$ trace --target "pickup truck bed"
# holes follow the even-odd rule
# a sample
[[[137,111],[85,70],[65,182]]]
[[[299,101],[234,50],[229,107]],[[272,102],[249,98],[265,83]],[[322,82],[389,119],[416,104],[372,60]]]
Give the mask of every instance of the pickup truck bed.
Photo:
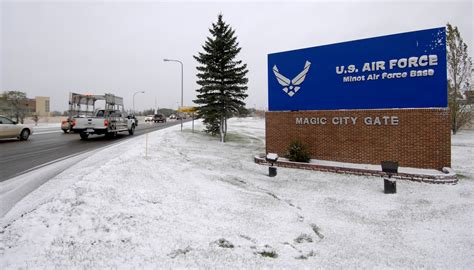
[[[131,135],[133,135],[135,128],[135,120],[124,117],[120,111],[112,110],[99,110],[96,115],[97,116],[92,117],[78,118],[74,127],[73,126],[73,131],[80,134],[81,139],[87,139],[90,134],[106,135],[111,137],[115,136],[119,132],[127,132]]]

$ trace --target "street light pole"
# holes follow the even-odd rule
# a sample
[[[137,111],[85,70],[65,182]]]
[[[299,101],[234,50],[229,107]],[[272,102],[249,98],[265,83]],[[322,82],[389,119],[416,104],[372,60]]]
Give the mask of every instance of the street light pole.
[[[181,109],[183,106],[183,63],[181,61],[172,59],[163,59],[163,61],[168,62],[177,62],[181,64]],[[183,128],[183,119],[181,115],[181,132]]]
[[[135,95],[139,93],[145,93],[145,91],[138,91],[134,93],[133,96],[133,113],[135,113]]]

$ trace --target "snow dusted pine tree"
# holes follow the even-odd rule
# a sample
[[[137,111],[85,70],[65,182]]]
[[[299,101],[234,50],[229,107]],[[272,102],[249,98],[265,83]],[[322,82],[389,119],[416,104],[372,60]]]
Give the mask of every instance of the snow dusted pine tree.
[[[199,62],[197,78],[197,82],[201,87],[197,91],[197,99],[193,101],[198,105],[197,112],[198,116],[202,118],[206,126],[205,131],[214,135],[220,134],[220,138],[221,142],[225,142],[225,138],[227,131],[227,120],[245,107],[244,100],[247,96],[246,92],[248,79],[246,77],[247,71],[247,64],[242,64],[242,60],[236,60],[236,57],[241,50],[233,29],[223,21],[222,14],[219,14],[217,23],[213,23],[210,32],[212,36],[208,37],[203,47],[204,52],[193,57]]]

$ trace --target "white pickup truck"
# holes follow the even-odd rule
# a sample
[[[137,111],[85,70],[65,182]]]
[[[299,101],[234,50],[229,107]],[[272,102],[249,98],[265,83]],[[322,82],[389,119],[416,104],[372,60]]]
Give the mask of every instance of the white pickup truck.
[[[73,131],[80,134],[81,139],[86,140],[90,134],[94,134],[105,135],[109,137],[113,137],[119,132],[127,132],[131,135],[135,134],[134,133],[135,127],[135,120],[124,116],[120,110],[107,109],[97,110],[95,117],[76,118],[76,123],[73,128]]]

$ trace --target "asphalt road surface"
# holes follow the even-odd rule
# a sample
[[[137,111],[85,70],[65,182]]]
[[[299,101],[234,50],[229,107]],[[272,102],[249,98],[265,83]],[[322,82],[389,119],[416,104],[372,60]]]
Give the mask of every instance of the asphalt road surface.
[[[59,127],[43,130],[38,130],[26,141],[20,141],[16,139],[0,139],[0,182],[22,174],[36,167],[40,167],[45,164],[64,157],[96,149],[120,141],[153,131],[180,124],[180,121],[170,121],[166,123],[156,123],[151,124],[145,123],[139,123],[133,136],[129,136],[127,132],[122,132],[118,134],[116,138],[109,139],[102,135],[91,135],[88,140],[81,140],[78,134],[64,134]]]

